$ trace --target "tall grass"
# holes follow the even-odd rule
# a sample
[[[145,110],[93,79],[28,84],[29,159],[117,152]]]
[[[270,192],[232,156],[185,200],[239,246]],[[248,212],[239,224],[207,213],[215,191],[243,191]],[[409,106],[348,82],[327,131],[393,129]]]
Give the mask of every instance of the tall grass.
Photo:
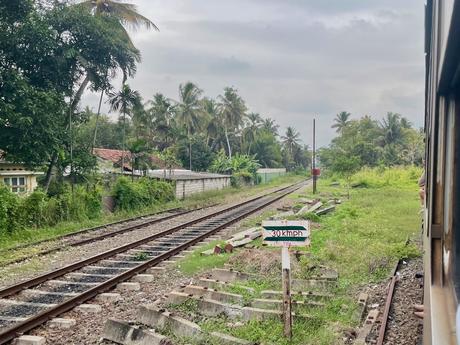
[[[422,174],[423,170],[421,167],[412,166],[410,167],[396,167],[388,168],[390,167],[374,168],[363,168],[352,176],[350,185],[370,188],[393,187],[406,187],[410,188],[417,184],[418,180]],[[342,181],[336,176],[330,176],[332,177],[326,180],[336,181]]]

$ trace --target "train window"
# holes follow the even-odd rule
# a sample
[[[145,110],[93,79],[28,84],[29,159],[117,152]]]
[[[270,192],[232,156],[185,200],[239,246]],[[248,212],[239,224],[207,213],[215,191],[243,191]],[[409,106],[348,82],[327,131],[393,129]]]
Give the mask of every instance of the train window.
[[[443,209],[443,222],[442,220],[444,230],[443,239],[443,256],[442,260],[443,266],[443,275],[444,281],[449,281],[452,276],[453,257],[452,257],[454,248],[453,237],[453,210],[456,206],[453,192],[455,184],[454,182],[455,156],[455,135],[456,131],[455,124],[455,113],[456,109],[454,97],[450,97],[446,103],[445,135],[443,139],[445,151],[443,184],[444,192]]]

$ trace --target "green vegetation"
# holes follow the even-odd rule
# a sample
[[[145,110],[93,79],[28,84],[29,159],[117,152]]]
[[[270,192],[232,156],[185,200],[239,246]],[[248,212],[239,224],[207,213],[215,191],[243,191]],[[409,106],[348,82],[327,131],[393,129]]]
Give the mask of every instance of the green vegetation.
[[[377,282],[385,278],[398,259],[406,257],[410,258],[419,254],[415,244],[405,245],[407,238],[413,238],[420,226],[418,189],[417,180],[421,173],[421,168],[393,168],[393,169],[373,170],[367,169],[355,174],[351,180],[361,187],[352,189],[350,200],[339,206],[335,212],[321,217],[321,228],[317,231],[313,231],[311,251],[315,262],[319,262],[336,269],[340,272],[340,285],[345,288],[358,286],[365,283]],[[321,197],[342,197],[345,188],[330,186],[332,180],[320,180],[319,187]]]
[[[0,184],[0,193],[2,196],[0,199],[0,235],[5,236],[10,235],[14,232],[27,227],[36,229],[42,227],[53,226],[61,222],[72,221],[79,221],[98,218],[102,212],[102,195],[101,190],[97,188],[87,191],[80,187],[75,190],[73,194],[69,190],[65,190],[57,196],[49,197],[44,192],[37,190],[27,197],[22,198],[12,192],[4,186]]]
[[[173,186],[169,183],[146,178],[143,178],[135,182],[130,181],[125,177],[119,177],[116,182],[113,189],[113,195],[115,199],[117,209],[122,210],[133,210],[145,207],[158,203],[163,203],[171,201],[175,198]]]
[[[251,195],[265,188],[298,180],[300,176],[291,176],[243,191],[237,188],[203,193],[180,203],[175,201],[171,184],[144,179],[133,182],[121,176],[112,186],[99,175],[93,150],[95,146],[129,150],[132,161],[116,162],[122,171],[160,168],[144,157],[153,152],[157,153],[165,169],[173,169],[179,162],[186,168],[232,174],[232,186],[257,183],[256,170],[260,167],[275,168],[284,167],[291,172],[305,172],[311,165],[311,151],[301,142],[299,132],[289,125],[283,136],[274,120],[251,112],[236,88],[226,86],[215,99],[207,98],[197,84],[189,81],[179,85],[177,101],[170,100],[160,93],[154,94],[152,100],[143,100],[139,92],[128,87],[127,78],[134,77],[141,55],[128,34],[127,27],[158,28],[131,4],[114,0],[56,1],[22,0],[0,2],[0,158],[46,173],[40,189],[26,197],[19,197],[0,183],[0,249],[51,238],[86,227],[177,206],[195,207]],[[319,181],[320,195],[304,195],[309,198],[318,197],[326,204],[330,198],[348,198],[336,211],[321,217],[308,213],[291,219],[308,219],[317,223],[312,235],[311,258],[301,260],[296,274],[300,277],[311,277],[311,266],[325,265],[339,271],[340,277],[335,296],[324,310],[309,311],[315,320],[295,323],[293,344],[332,344],[339,337],[342,330],[356,323],[353,295],[363,284],[382,281],[397,259],[420,255],[415,245],[404,243],[417,231],[419,220],[416,182],[422,171],[416,168],[387,168],[402,165],[420,165],[423,157],[423,135],[400,114],[390,113],[380,122],[368,116],[352,121],[350,113],[340,112],[333,125],[338,134],[329,146],[319,151],[320,162],[327,178]],[[229,327],[225,322],[209,320],[202,325],[207,329],[224,329],[236,336],[263,343],[287,344],[278,321],[248,323],[240,327]],[[229,254],[201,257],[203,248],[180,262],[181,271],[189,275],[222,265],[233,257]],[[111,122],[106,114],[82,109],[81,98],[87,87],[100,95],[100,105],[109,96],[110,111],[119,113],[118,123]],[[115,197],[117,211],[113,216],[103,213],[102,197],[105,193]],[[257,295],[263,287],[273,286],[274,281],[268,277],[263,281],[249,282]],[[2,254],[0,263],[24,252]],[[121,89],[115,89],[116,74],[122,74]],[[260,216],[246,222],[251,225],[261,220]],[[296,211],[301,207],[300,200],[294,200]],[[139,253],[136,259],[143,260],[146,253]]]
[[[129,218],[161,211],[177,207],[194,208],[225,202],[230,202],[236,197],[250,197],[266,188],[274,187],[298,181],[303,177],[296,175],[288,175],[276,179],[265,185],[253,186],[245,189],[229,188],[218,191],[211,191],[194,195],[182,201],[173,200],[168,202],[155,202],[151,204],[141,205],[135,209],[130,207],[126,208],[119,207],[115,213],[111,214],[102,212],[100,208],[92,207],[88,215],[82,213],[75,219],[71,217],[66,220],[62,219],[54,225],[47,225],[43,222],[40,227],[14,222],[10,222],[10,216],[25,213],[17,211],[24,209],[20,203],[30,204],[29,198],[21,198],[4,188],[0,188],[0,233],[0,250],[7,250],[18,245],[35,243],[39,241],[51,239],[83,229],[101,225]],[[56,204],[58,200],[64,199],[68,202],[72,201],[70,190],[65,189],[52,197],[47,197],[45,193],[37,191],[32,195],[37,195],[52,204]],[[31,250],[40,251],[38,247],[34,249],[28,247],[27,249],[10,252],[3,252],[0,258],[0,264],[30,254]],[[138,182],[134,182],[124,179],[123,185],[128,185],[127,191],[144,189],[138,186]],[[32,205],[36,208],[44,210],[43,204]],[[79,210],[76,206],[68,205],[66,209]],[[86,193],[84,189],[80,188],[75,195]],[[93,217],[94,209],[98,210],[98,217]],[[76,199],[77,204],[82,205],[81,198]],[[65,193],[66,197],[59,196],[59,193]],[[75,211],[65,213],[71,216]],[[44,216],[51,212],[43,212]],[[164,190],[170,190],[167,185]],[[158,191],[154,191],[156,196]]]
[[[340,174],[347,179],[362,167],[375,167],[380,166],[384,167],[402,165],[421,165],[424,154],[423,131],[413,128],[411,123],[406,118],[399,114],[389,112],[385,118],[380,122],[367,115],[357,120],[350,120],[351,113],[341,112],[336,118],[332,127],[337,129],[338,136],[334,138],[329,146],[319,150],[319,156],[322,166],[330,173]]]
[[[10,161],[23,163],[33,169],[48,171],[42,188],[47,191],[53,175],[61,178],[68,172],[73,183],[87,183],[96,170],[97,161],[92,153],[94,147],[131,150],[133,156],[155,152],[161,156],[167,149],[184,167],[205,172],[211,165],[217,153],[223,150],[230,160],[237,155],[252,157],[263,167],[285,167],[291,171],[308,168],[310,164],[309,148],[301,144],[299,133],[291,126],[281,139],[275,122],[256,113],[249,113],[246,103],[236,88],[226,86],[216,99],[205,97],[202,89],[191,81],[179,84],[177,101],[171,100],[156,92],[151,100],[143,100],[138,91],[130,88],[126,79],[134,76],[142,55],[134,45],[126,29],[140,27],[158,29],[153,23],[139,13],[134,5],[118,1],[49,2],[45,6],[38,0],[26,0],[19,3],[0,4],[0,123],[2,130],[0,136],[0,148],[4,157]],[[87,88],[100,94],[100,104],[108,98],[111,112],[119,113],[118,123],[111,122],[106,114],[101,114],[101,106],[95,113],[81,105],[81,96]],[[120,169],[156,167],[154,163],[142,164],[138,159],[128,163],[122,155]],[[114,80],[118,72],[123,76],[121,88],[115,88]],[[248,178],[247,173],[235,171],[235,179]]]
[[[218,241],[214,241],[207,245],[199,248],[189,255],[184,259],[180,260],[177,265],[183,274],[190,276],[195,275],[196,273],[205,271],[214,268],[223,267],[224,263],[226,263],[230,255],[226,253],[215,255],[205,256],[201,255],[201,252],[213,248],[217,245],[224,245],[223,243]]]
[[[61,185],[61,190],[54,190],[54,195],[50,196],[38,189],[28,196],[24,197],[19,196],[0,184],[0,249],[7,249],[16,245],[36,242],[45,239],[49,239],[86,228],[165,209],[177,207],[178,203],[174,199],[174,193],[172,187],[169,183],[147,179],[143,179],[133,182],[125,178],[119,178],[112,189],[104,192],[101,187],[97,186],[87,190],[81,186],[76,186],[73,194],[68,184]],[[117,212],[113,214],[107,214],[103,212],[102,198],[104,193],[114,194]],[[10,254],[1,256],[6,261],[25,254],[20,251]]]
[[[255,157],[251,157],[247,155],[240,155],[238,154],[232,157],[226,157],[224,152],[222,150],[213,162],[210,168],[212,172],[228,174],[233,175],[231,180],[232,186],[238,186],[252,183],[257,182],[257,170],[260,166]]]
[[[53,226],[63,222],[76,221],[82,221],[101,218],[103,212],[102,205],[103,190],[99,187],[94,187],[91,191],[77,186],[73,193],[68,185],[57,194],[51,197],[39,189],[26,197],[21,197],[10,191],[7,187],[0,185],[0,229],[0,236],[7,236],[26,228],[32,228],[36,229]],[[146,179],[132,182],[122,177],[117,180],[112,192],[115,198],[117,209],[126,211],[139,210],[156,204],[168,202],[174,200],[174,193],[172,187],[169,183]]]
[[[346,181],[335,175],[327,179],[320,179],[318,185],[319,194],[314,196],[310,193],[297,193],[292,197],[296,202],[300,198],[318,198],[325,202],[332,199],[343,199],[334,212],[321,216],[310,214],[303,215],[314,222],[311,247],[303,249],[311,253],[311,257],[302,257],[300,261],[294,260],[293,267],[295,277],[309,279],[321,273],[320,267],[336,270],[339,274],[338,285],[328,291],[334,297],[321,301],[326,304],[324,308],[312,308],[307,306],[298,312],[308,315],[311,319],[294,321],[294,336],[291,343],[283,337],[283,326],[279,320],[260,322],[252,321],[235,326],[226,319],[218,318],[196,319],[207,332],[218,331],[259,343],[270,344],[307,344],[327,345],[334,344],[343,336],[343,332],[355,327],[358,323],[358,307],[356,297],[362,287],[370,283],[374,284],[385,280],[398,259],[416,257],[420,255],[418,247],[412,243],[406,244],[407,239],[416,237],[420,224],[417,180],[421,173],[421,168],[409,167],[410,168],[364,169],[351,176],[351,184],[359,187],[351,189],[349,200],[343,200],[347,193]],[[246,306],[253,298],[261,298],[261,290],[280,289],[279,275],[273,273],[278,264],[274,262],[271,267],[264,270],[265,278],[254,281],[237,282],[230,286],[225,287],[225,291],[242,295]],[[238,252],[224,257],[216,264],[219,256],[203,257],[190,257],[194,269],[187,273],[192,274],[201,271],[201,267],[223,266],[223,262],[231,261],[235,269],[255,273],[251,263],[256,259],[252,256],[241,261]],[[278,249],[262,247],[261,241],[255,241],[254,245],[268,254],[262,254],[265,266],[274,256],[268,255]],[[245,225],[250,226],[268,216],[268,212]],[[291,219],[300,219],[296,215]],[[189,256],[183,260],[189,262]],[[246,288],[253,288],[252,292]]]
[[[148,259],[149,257],[148,253],[144,252],[140,252],[134,255],[134,261],[144,261]]]

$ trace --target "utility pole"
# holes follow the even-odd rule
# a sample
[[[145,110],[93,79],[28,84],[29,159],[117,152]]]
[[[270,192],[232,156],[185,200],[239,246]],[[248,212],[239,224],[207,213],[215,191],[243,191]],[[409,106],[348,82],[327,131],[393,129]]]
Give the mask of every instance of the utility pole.
[[[313,194],[316,194],[317,189],[316,186],[317,182],[316,169],[316,132],[315,128],[316,124],[315,117],[313,120],[313,143],[312,162],[312,169],[313,189]]]
[[[75,180],[73,172],[74,168],[73,157],[73,135],[72,120],[73,110],[72,106],[70,106],[69,113],[69,127],[70,147],[70,177],[71,183],[72,199],[74,196],[74,188]]]

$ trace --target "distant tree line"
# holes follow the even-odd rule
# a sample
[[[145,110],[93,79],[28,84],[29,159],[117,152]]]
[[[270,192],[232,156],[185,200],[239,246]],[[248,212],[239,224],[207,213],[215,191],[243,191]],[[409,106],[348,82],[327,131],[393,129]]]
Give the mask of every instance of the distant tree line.
[[[47,190],[53,172],[60,176],[71,167],[70,175],[77,179],[84,179],[93,172],[96,162],[91,150],[96,146],[131,150],[137,167],[142,166],[142,156],[147,152],[155,152],[168,161],[180,161],[183,166],[197,170],[207,170],[221,150],[230,159],[237,155],[245,155],[264,167],[285,167],[289,170],[309,167],[310,155],[307,146],[302,145],[297,131],[290,127],[283,136],[278,134],[278,126],[273,120],[248,111],[247,105],[234,87],[226,87],[217,99],[207,98],[196,84],[189,82],[180,85],[177,99],[172,100],[159,93],[154,94],[151,100],[143,101],[137,91],[130,88],[126,80],[134,75],[142,56],[129,37],[127,29],[141,27],[157,29],[154,23],[140,14],[132,4],[114,0],[54,1],[48,0],[0,1],[0,149],[7,160],[23,163],[32,168],[43,168],[47,172],[44,185]],[[98,94],[100,101],[99,107],[95,113],[81,106],[81,96],[87,87]],[[100,113],[100,104],[109,102],[111,112],[119,114],[118,121],[112,123],[106,115]],[[117,75],[122,77],[122,87],[116,87]]]
[[[124,94],[113,95],[109,100],[112,105],[112,110],[121,110],[118,122],[111,122],[106,114],[98,117],[88,109],[85,110],[85,121],[80,124],[78,130],[81,134],[80,142],[87,145],[94,133],[97,132],[93,146],[123,149],[123,140],[118,139],[126,136],[127,140],[126,148],[131,151],[140,147],[145,151],[162,153],[171,152],[184,167],[200,171],[208,170],[221,151],[230,159],[237,155],[250,157],[262,167],[286,167],[289,171],[298,168],[305,169],[310,165],[311,159],[308,147],[301,144],[300,135],[294,128],[288,127],[285,134],[280,136],[278,132],[279,126],[270,118],[263,119],[259,113],[248,112],[245,102],[235,88],[227,87],[216,100],[203,96],[203,91],[191,81],[180,85],[177,100],[169,99],[160,93],[156,93],[151,100],[143,101],[139,95],[133,96],[134,92],[125,84]],[[114,107],[118,103],[131,105]]]
[[[344,111],[337,115],[332,126],[336,129],[337,135],[328,147],[319,149],[319,158],[323,167],[334,172],[343,172],[354,171],[362,167],[390,166],[403,165],[421,165],[424,155],[423,130],[414,128],[406,118],[399,114],[390,112],[380,122],[367,115],[357,119],[350,119],[351,114]]]

